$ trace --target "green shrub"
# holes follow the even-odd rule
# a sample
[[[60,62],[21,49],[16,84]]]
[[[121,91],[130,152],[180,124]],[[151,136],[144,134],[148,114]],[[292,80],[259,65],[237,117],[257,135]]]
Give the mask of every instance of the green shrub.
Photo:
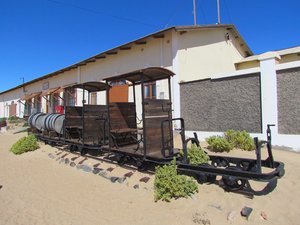
[[[209,161],[209,157],[207,153],[199,146],[195,145],[197,144],[192,144],[190,148],[188,148],[187,155],[188,160],[189,164],[195,165],[204,164],[202,163],[207,163]],[[180,151],[180,155],[182,156],[184,155],[183,151]]]
[[[20,154],[30,151],[33,151],[39,148],[39,146],[37,142],[37,140],[34,135],[28,135],[30,136],[24,137],[19,140],[11,147],[10,151],[17,155]]]
[[[177,173],[176,160],[174,159],[171,164],[162,166],[157,166],[155,172],[154,191],[154,195],[155,201],[161,200],[169,202],[172,197],[176,199],[182,197],[186,198],[197,192],[198,192],[198,186],[196,182],[193,178],[183,175],[178,175]]]
[[[28,127],[29,126],[28,122],[25,122],[23,125],[23,127]]]
[[[209,145],[208,148],[216,152],[224,152],[224,151],[228,152],[233,149],[234,145],[228,141],[224,137],[218,136],[212,136],[206,139]]]
[[[7,126],[6,118],[2,117],[4,118],[0,118],[0,127],[4,127]]]
[[[8,119],[8,121],[12,123],[18,121],[19,118],[16,116],[10,116]]]
[[[231,130],[227,130],[224,134],[225,139],[232,144],[233,144],[234,147],[249,151],[253,150],[255,149],[255,145],[253,140],[249,134],[245,131],[239,131]]]

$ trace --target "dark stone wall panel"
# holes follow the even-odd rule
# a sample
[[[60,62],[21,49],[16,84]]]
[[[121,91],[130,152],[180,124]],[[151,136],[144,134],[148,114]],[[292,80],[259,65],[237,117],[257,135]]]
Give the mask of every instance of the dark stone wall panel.
[[[278,124],[279,122],[278,132],[281,134],[300,134],[300,68],[294,68],[292,69],[285,70],[277,72],[277,83],[278,105]]]
[[[229,129],[241,130],[245,130],[249,132],[261,132],[261,111],[260,88],[260,82],[259,73],[247,76],[213,80],[204,80],[186,83],[182,83],[180,88],[181,96],[181,112],[182,116],[185,120],[187,130],[208,131],[225,131]]]

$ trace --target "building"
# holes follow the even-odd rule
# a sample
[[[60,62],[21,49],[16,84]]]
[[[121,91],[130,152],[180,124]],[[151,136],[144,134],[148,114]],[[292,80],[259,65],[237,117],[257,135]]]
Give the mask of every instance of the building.
[[[296,69],[299,62],[299,48],[294,48],[255,56],[233,25],[210,25],[208,26],[188,26],[172,27],[152,34],[101,53],[75,64],[0,93],[0,117],[6,117],[14,115],[21,117],[35,110],[46,112],[52,112],[61,110],[62,99],[69,105],[80,105],[84,94],[68,88],[72,85],[89,81],[100,81],[104,78],[148,67],[162,67],[172,71],[177,75],[172,78],[172,93],[174,117],[183,117],[186,121],[187,134],[192,135],[192,131],[197,131],[199,137],[204,138],[213,134],[217,134],[228,129],[243,129],[262,137],[265,133],[265,127],[267,123],[274,123],[278,125],[275,132],[275,136],[289,135],[299,137],[300,132],[296,129],[291,131],[282,130],[282,112],[270,117],[277,105],[277,90],[278,73],[291,69],[296,70],[296,74],[292,72],[292,79],[299,79],[299,74]],[[164,98],[167,94],[165,81],[159,81],[154,84],[150,84],[146,92],[150,98]],[[92,102],[105,102],[104,94],[98,93],[88,98]],[[293,144],[289,141],[283,139],[277,144],[300,149],[300,144]],[[291,118],[299,115],[299,109],[296,107]],[[295,84],[284,79],[283,83]],[[293,126],[300,125],[298,120]],[[127,92],[132,91],[129,85]],[[140,115],[139,109],[136,115]],[[137,103],[141,99],[137,98]]]
[[[186,123],[186,129],[189,130],[188,135],[192,135],[192,131],[197,131],[198,135],[202,139],[209,136],[219,134],[227,129],[246,130],[254,136],[264,140],[266,136],[267,123],[276,125],[272,128],[273,140],[273,144],[280,146],[288,147],[298,151],[300,150],[300,106],[299,102],[300,88],[300,47],[292,48],[250,56],[243,59],[235,63],[236,70],[228,73],[219,73],[211,74],[210,79],[202,79],[181,83],[181,114]]]

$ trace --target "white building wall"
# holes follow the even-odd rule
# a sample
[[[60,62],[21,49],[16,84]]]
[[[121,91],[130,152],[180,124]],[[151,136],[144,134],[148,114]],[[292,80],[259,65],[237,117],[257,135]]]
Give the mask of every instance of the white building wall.
[[[300,151],[300,135],[294,135],[278,134],[278,110],[277,81],[276,79],[277,75],[277,71],[285,69],[294,68],[300,66],[300,61],[286,63],[284,64],[276,64],[276,62],[280,57],[276,54],[271,54],[267,53],[260,57],[260,67],[256,68],[246,69],[230,73],[217,74],[211,77],[212,79],[216,79],[233,77],[240,76],[246,76],[253,73],[260,72],[261,76],[261,94],[262,116],[262,133],[250,133],[251,137],[257,137],[261,140],[267,140],[267,133],[266,135],[267,124],[274,124],[276,127],[271,127],[272,135],[272,144],[277,147],[290,148],[296,151]],[[223,132],[189,131],[186,131],[186,135],[189,137],[193,137],[193,133],[196,132],[198,136],[199,140],[203,141],[207,138],[214,135],[223,135]]]
[[[201,30],[195,30],[184,33],[177,33],[178,43],[178,62],[179,66],[178,73],[179,75],[178,80],[187,82],[188,81],[210,78],[213,74],[231,72],[236,70],[234,63],[240,61],[243,57],[239,45],[231,33],[231,32],[225,29]]]

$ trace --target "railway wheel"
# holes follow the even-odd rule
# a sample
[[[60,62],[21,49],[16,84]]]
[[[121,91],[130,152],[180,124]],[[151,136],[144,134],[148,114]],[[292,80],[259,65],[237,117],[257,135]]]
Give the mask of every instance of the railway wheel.
[[[236,176],[228,175],[223,175],[222,178],[222,180],[225,186],[225,188],[229,190],[230,191],[236,191],[240,190],[244,188],[247,182],[247,180],[245,179],[237,178]],[[225,169],[230,170],[238,170],[242,171],[242,169],[237,167],[228,167]]]
[[[195,177],[198,183],[202,184],[205,183],[215,183],[216,179],[216,175],[212,174],[201,173],[197,174],[196,173]],[[208,167],[213,167],[212,165],[208,164],[203,164]]]
[[[255,163],[252,162],[247,160],[241,160],[243,161],[239,161],[237,164],[238,167],[245,171],[252,171],[254,170],[255,172],[256,168]]]
[[[229,167],[229,161],[225,158],[221,157],[217,157],[213,159],[212,160],[211,162],[212,166],[217,167],[225,167],[225,168]]]
[[[120,165],[124,165],[126,160],[126,156],[124,155],[123,155],[119,154],[121,155],[116,155],[118,165],[119,164]]]
[[[87,153],[87,149],[86,149],[82,147],[78,146],[78,149],[81,155],[82,156],[83,156]]]
[[[142,171],[146,170],[146,165],[143,159],[136,159],[136,165],[139,171]]]

